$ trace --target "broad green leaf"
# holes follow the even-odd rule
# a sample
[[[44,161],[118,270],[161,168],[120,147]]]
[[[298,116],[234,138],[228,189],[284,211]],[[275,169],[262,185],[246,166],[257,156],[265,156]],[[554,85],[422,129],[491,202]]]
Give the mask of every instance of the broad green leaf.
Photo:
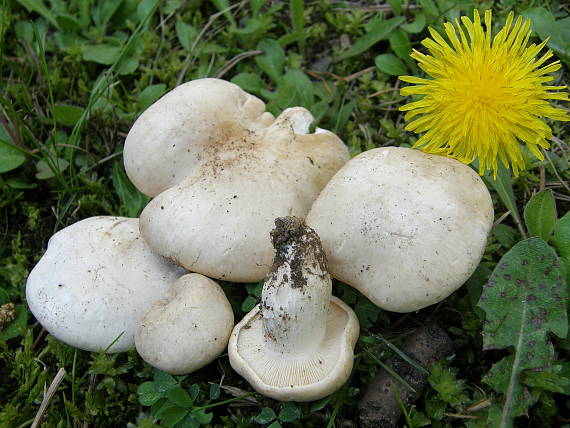
[[[515,238],[516,230],[512,227],[508,225],[504,224],[498,224],[493,227],[492,233],[500,244],[508,249],[515,243]]]
[[[27,326],[28,312],[26,305],[22,304],[19,304],[14,307],[17,316],[0,331],[0,339],[6,341],[16,337],[20,335],[24,336],[27,330]]]
[[[413,34],[417,34],[421,32],[425,27],[427,22],[425,14],[421,13],[416,16],[415,20],[411,23],[406,23],[401,25],[400,28],[409,33]]]
[[[148,107],[155,101],[163,95],[166,90],[167,86],[164,84],[155,84],[148,86],[142,90],[138,97],[138,105],[141,111],[144,111]]]
[[[52,112],[57,122],[66,126],[74,126],[79,120],[83,114],[85,110],[84,108],[77,106],[62,104],[55,104],[53,108]]]
[[[265,4],[265,0],[251,0],[250,3],[252,16],[256,16],[259,14],[260,10],[263,6]]]
[[[440,14],[439,10],[435,4],[433,0],[418,0],[418,2],[422,7],[425,12],[432,16],[436,17]]]
[[[193,410],[190,415],[195,419],[202,424],[206,424],[210,423],[213,417],[213,413],[207,413],[207,409],[201,409],[199,410]]]
[[[277,416],[272,408],[267,407],[263,407],[258,415],[253,418],[254,421],[259,424],[267,424],[277,418]]]
[[[39,185],[38,184],[33,182],[28,181],[25,179],[17,177],[14,177],[7,180],[7,183],[11,188],[23,190],[26,189],[31,189],[35,188]]]
[[[280,423],[278,422],[280,421],[274,421],[274,422],[267,426],[267,428],[280,428],[282,427]]]
[[[116,162],[113,167],[112,174],[112,183],[117,195],[121,202],[121,210],[123,214],[129,217],[138,217],[140,213],[149,201],[149,197],[141,193],[130,181],[123,168],[122,163]]]
[[[41,0],[16,0],[29,11],[38,13],[40,15],[44,18],[56,28],[60,29],[59,25],[56,19],[56,17],[49,8],[45,6],[44,2]]]
[[[153,382],[148,381],[140,385],[137,389],[137,394],[139,403],[144,406],[151,406],[157,402],[163,395],[156,391],[155,387]]]
[[[0,142],[0,173],[8,172],[17,168],[25,162],[25,156],[16,148],[10,143],[2,139]]]
[[[209,397],[211,400],[215,400],[219,398],[221,389],[219,385],[217,384],[211,384],[210,387]]]
[[[300,418],[302,414],[300,410],[297,405],[291,402],[288,402],[283,405],[278,415],[279,422],[291,422],[296,420]]]
[[[191,48],[198,34],[198,32],[193,26],[182,21],[178,20],[175,25],[176,33],[179,41],[182,46],[186,51],[191,52]]]
[[[160,370],[155,370],[153,379],[156,391],[160,393],[164,393],[170,389],[177,385],[176,380],[169,374]]]
[[[56,20],[62,30],[69,32],[76,33],[82,30],[81,24],[78,19],[71,15],[67,14],[60,14],[56,16]]]
[[[359,320],[360,324],[363,328],[367,328],[371,327],[378,318],[379,315],[382,311],[382,309],[375,305],[368,299],[360,295],[359,298],[355,306],[354,305],[354,310]]]
[[[250,311],[254,308],[257,303],[257,299],[251,296],[247,296],[244,300],[241,305],[241,310],[246,313]]]
[[[166,395],[169,400],[175,404],[180,407],[184,407],[189,408],[193,406],[193,401],[187,391],[184,390],[179,384],[173,387],[166,391]]]
[[[411,44],[409,40],[408,36],[405,32],[399,29],[391,33],[389,37],[389,42],[391,48],[398,57],[407,60],[411,52]]]
[[[528,231],[530,236],[536,236],[548,241],[552,232],[552,230],[557,219],[556,204],[551,190],[545,190],[536,194],[530,199],[525,208],[523,214]]]
[[[281,79],[285,62],[285,55],[283,49],[276,40],[264,39],[259,42],[256,49],[264,51],[264,53],[255,57],[255,61],[261,70],[269,76],[274,82],[278,83]]]
[[[103,44],[93,45],[87,44],[82,47],[83,60],[89,61],[104,65],[111,65],[118,59],[121,49],[120,47],[111,45]]]
[[[388,0],[388,3],[392,9],[393,13],[395,16],[400,15],[402,3],[402,0]]]
[[[375,64],[378,69],[384,73],[389,75],[396,76],[402,75],[406,74],[407,70],[405,64],[399,58],[392,54],[380,54],[375,59]]]
[[[510,427],[514,416],[518,414],[526,402],[520,380],[521,370],[545,367],[554,356],[554,349],[548,338],[548,331],[565,338],[568,328],[566,309],[568,293],[557,256],[552,248],[540,238],[530,238],[517,244],[502,257],[484,288],[479,305],[486,313],[486,319],[483,330],[483,343],[486,350],[495,349],[514,348],[514,353],[494,365],[484,381],[497,391],[505,394],[505,401],[501,412],[500,427]]]
[[[305,41],[306,34],[305,33],[305,20],[304,13],[305,9],[304,0],[291,0],[290,5],[292,25],[295,32],[304,36],[298,40],[299,42],[299,47],[303,53]]]
[[[253,34],[259,30],[262,26],[262,21],[254,17],[249,19],[246,25],[242,28],[240,28],[233,30],[234,33],[240,35],[249,35]]]
[[[101,0],[94,3],[92,10],[92,14],[93,20],[96,25],[100,27],[105,27],[119,8],[121,6],[122,0]]]
[[[137,7],[137,14],[139,18],[140,22],[144,20],[148,14],[152,13],[155,6],[155,1],[157,0],[144,0],[140,1]]]
[[[322,410],[330,401],[332,397],[333,396],[328,396],[311,403],[310,412],[316,412]]]
[[[570,210],[561,218],[555,223],[553,231],[553,238],[552,242],[558,251],[558,254],[562,257],[570,257]]]
[[[36,165],[37,171],[35,175],[37,179],[42,180],[49,179],[62,172],[68,168],[69,164],[67,160],[59,158],[51,160],[50,165],[43,160],[38,161]]]
[[[265,84],[259,75],[252,73],[239,73],[231,79],[231,82],[236,84],[240,87],[247,92],[257,95],[261,95],[265,89]]]
[[[176,406],[172,406],[165,409],[162,413],[160,418],[161,420],[161,424],[166,427],[173,427],[177,423],[183,419],[190,411],[188,408],[180,407]]]
[[[406,19],[403,17],[395,17],[378,23],[366,34],[359,39],[348,49],[340,54],[334,61],[336,62],[361,54],[380,41],[388,38],[392,31],[399,27]]]
[[[189,389],[190,396],[193,401],[195,401],[197,398],[199,394],[200,390],[200,386],[197,384],[192,384]]]

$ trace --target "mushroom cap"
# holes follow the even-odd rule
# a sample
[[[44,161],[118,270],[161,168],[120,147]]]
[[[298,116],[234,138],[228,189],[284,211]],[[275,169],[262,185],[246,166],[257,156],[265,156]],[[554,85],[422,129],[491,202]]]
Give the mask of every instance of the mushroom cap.
[[[46,252],[31,272],[26,283],[26,300],[34,316],[47,331],[58,339],[74,347],[89,351],[101,351],[106,349],[119,337],[107,352],[122,352],[133,348],[135,329],[143,315],[155,302],[163,297],[170,286],[184,271],[152,252],[140,236],[138,219],[102,216],[85,219],[61,230],[50,238]]]
[[[355,314],[346,304],[332,295],[330,302],[326,325],[325,337],[313,354],[293,359],[278,352],[272,351],[265,346],[261,312],[259,305],[247,314],[234,328],[228,346],[231,367],[242,376],[261,394],[282,401],[311,401],[327,396],[342,386],[350,376],[353,364],[353,350],[359,335],[359,324]]]
[[[443,300],[467,280],[480,262],[493,221],[493,206],[489,192],[480,178],[471,168],[456,160],[407,148],[387,147],[364,152],[347,163],[330,181],[312,206],[305,222],[321,236],[332,276],[356,288],[377,305],[390,311],[407,312],[417,310]]]
[[[270,124],[274,119],[270,113],[266,112],[264,102],[244,91],[237,85],[220,79],[206,78],[184,83],[166,94],[153,104],[136,120],[127,136],[123,153],[126,172],[133,183],[140,191],[150,196],[154,196],[175,185],[192,174],[195,167],[212,152],[216,152],[219,141],[224,141],[233,134],[235,127],[254,129]]]
[[[313,118],[307,110],[299,107],[287,109],[276,119],[263,113],[264,103],[232,84],[215,79],[202,79],[180,86],[159,100],[137,120],[127,139],[125,151],[125,165],[130,177],[140,190],[149,194],[160,192],[147,206],[141,215],[141,235],[155,251],[189,270],[219,279],[238,282],[254,282],[262,279],[270,268],[273,251],[266,238],[271,229],[275,218],[290,215],[304,218],[314,200],[330,178],[350,158],[343,142],[331,132],[320,130],[313,134],[308,133]],[[160,170],[167,171],[168,179],[155,190],[148,191],[146,182],[159,182],[163,178],[155,178],[157,158],[162,158]],[[174,111],[178,120],[165,119],[163,123],[153,116]]]
[[[234,324],[234,317],[232,309],[222,289],[217,283],[202,275],[193,273],[182,276],[172,285],[164,299],[157,301],[144,316],[135,334],[135,341],[137,352],[150,365],[172,374],[188,374],[210,363],[225,350]]]

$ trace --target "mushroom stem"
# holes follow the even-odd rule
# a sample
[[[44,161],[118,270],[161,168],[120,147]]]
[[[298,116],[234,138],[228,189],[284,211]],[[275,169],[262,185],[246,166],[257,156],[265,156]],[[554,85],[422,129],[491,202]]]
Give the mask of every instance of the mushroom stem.
[[[327,315],[332,291],[331,279],[328,272],[326,260],[318,235],[300,219],[295,217],[283,217],[275,220],[276,228],[270,233],[276,253],[273,265],[266,279],[261,296],[261,312],[265,347],[288,359],[301,359],[317,349],[325,336]]]

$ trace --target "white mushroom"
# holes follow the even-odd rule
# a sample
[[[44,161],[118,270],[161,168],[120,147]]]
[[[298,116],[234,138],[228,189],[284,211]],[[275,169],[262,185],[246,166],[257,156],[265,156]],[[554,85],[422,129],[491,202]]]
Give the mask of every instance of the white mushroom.
[[[113,343],[107,352],[122,352],[134,347],[134,335],[135,329],[143,315],[155,302],[163,297],[170,286],[185,271],[168,263],[161,257],[152,252],[140,236],[138,219],[115,217],[94,217],[80,221],[58,232],[50,238],[47,251],[30,273],[26,286],[26,300],[33,314],[46,330],[60,340],[74,347],[89,351],[104,351]]]
[[[127,173],[140,190],[155,197],[141,214],[141,234],[155,251],[189,270],[215,278],[239,282],[253,282],[262,279],[270,268],[273,251],[266,237],[271,229],[274,218],[287,215],[305,216],[314,200],[329,179],[349,158],[347,150],[341,140],[330,132],[318,129],[315,134],[308,134],[313,117],[303,108],[288,109],[276,119],[264,111],[264,103],[230,83],[215,79],[203,79],[190,82],[178,87],[159,100],[140,116],[127,137],[124,155]]]
[[[210,279],[199,274],[187,274],[178,279],[169,290],[165,298],[155,303],[145,315],[136,331],[135,338],[136,349],[143,359],[152,366],[172,374],[188,374],[210,363],[225,350],[234,324],[234,318],[231,306],[220,286]]]
[[[327,269],[326,259],[317,234],[298,218],[286,217],[275,220],[276,227],[271,233],[276,252],[274,263],[263,287],[261,304],[255,307],[233,330],[228,349],[231,366],[240,374],[259,392],[272,398],[285,401],[307,401],[319,399],[337,390],[349,377],[353,363],[353,351],[359,332],[359,324],[354,312],[338,298],[331,296],[331,279]]]
[[[466,281],[480,262],[493,221],[493,208],[490,194],[479,176],[469,167],[453,159],[424,153],[413,149],[389,147],[367,151],[354,158],[335,175],[319,196],[307,217],[307,223],[320,235],[328,260],[332,276],[356,288],[380,307],[394,312],[407,312],[416,310],[443,300]]]

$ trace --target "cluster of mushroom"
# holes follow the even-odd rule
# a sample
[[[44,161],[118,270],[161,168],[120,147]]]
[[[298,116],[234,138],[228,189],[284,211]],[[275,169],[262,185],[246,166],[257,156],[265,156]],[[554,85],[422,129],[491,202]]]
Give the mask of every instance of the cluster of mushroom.
[[[258,391],[275,399],[305,401],[317,399],[333,392],[349,378],[359,327],[354,311],[331,293],[331,276],[357,288],[381,308],[399,312],[414,311],[443,299],[465,282],[480,261],[493,217],[491,199],[479,176],[457,161],[403,148],[385,148],[368,151],[349,161],[348,151],[337,135],[321,129],[309,134],[312,115],[300,106],[286,110],[276,118],[265,111],[264,103],[230,83],[216,79],[202,79],[183,84],[160,99],[137,119],[126,140],[124,154],[126,172],[137,188],[153,198],[138,219],[94,217],[65,228],[51,237],[46,253],[31,272],[26,285],[27,302],[38,321],[55,337],[77,348],[92,351],[121,352],[134,347],[149,364],[174,374],[190,373],[211,362],[228,347],[230,363]],[[211,278],[235,282],[256,282],[266,277],[260,303],[234,327],[234,313],[221,287]]]

